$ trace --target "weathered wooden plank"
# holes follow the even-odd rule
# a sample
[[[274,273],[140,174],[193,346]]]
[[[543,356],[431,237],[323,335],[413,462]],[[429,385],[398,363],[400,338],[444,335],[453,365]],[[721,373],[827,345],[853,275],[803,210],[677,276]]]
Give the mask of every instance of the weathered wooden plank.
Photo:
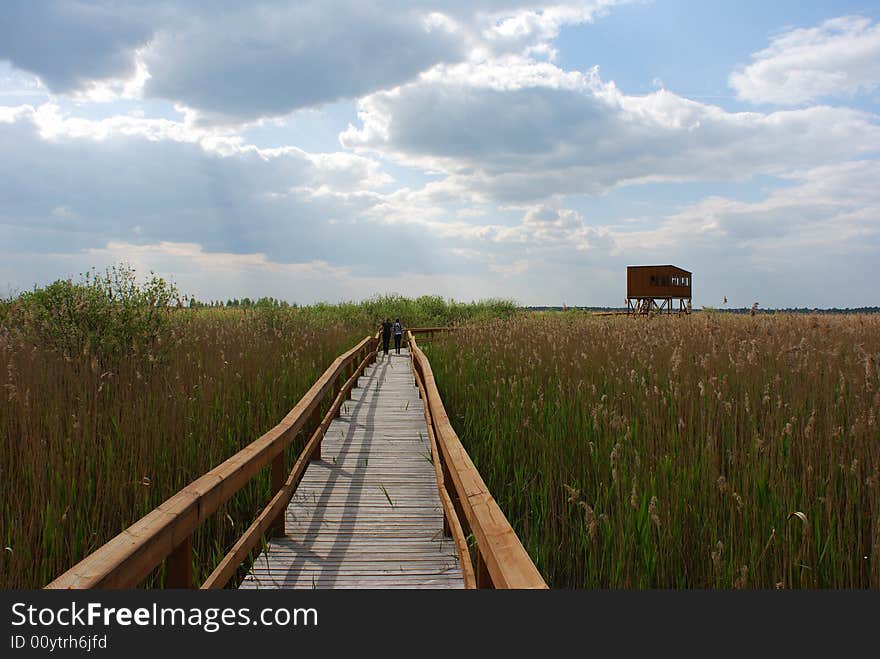
[[[372,542],[363,542],[358,544],[356,548],[345,546],[341,547],[334,539],[323,539],[318,538],[307,543],[300,541],[293,540],[294,546],[290,549],[279,549],[277,545],[272,547],[271,551],[280,554],[285,553],[298,556],[326,556],[338,554],[350,554],[354,552],[366,555],[392,555],[396,553],[412,554],[417,553],[424,556],[436,556],[440,555],[457,556],[453,543],[449,538],[443,546],[427,548],[423,540],[406,540],[390,542],[386,539],[378,539]]]
[[[461,579],[455,575],[433,574],[421,574],[377,575],[361,574],[348,576],[335,574],[304,574],[288,575],[283,572],[273,574],[247,575],[240,588],[309,588],[316,585],[327,588],[347,587],[354,588],[384,588],[407,584],[415,587],[430,588],[435,584],[444,587],[460,587]]]
[[[417,525],[425,525],[435,528],[438,521],[443,518],[439,515],[419,515],[419,509],[409,507],[401,511],[389,510],[388,515],[383,516],[378,513],[363,514],[357,517],[347,516],[342,512],[332,515],[324,515],[319,512],[314,515],[308,516],[304,514],[292,514],[288,516],[288,520],[297,521],[314,520],[327,524],[351,524],[379,526],[383,525],[396,527],[404,524]]]
[[[303,573],[297,572],[292,574],[281,570],[273,572],[262,572],[255,574],[250,574],[251,580],[263,582],[289,583],[294,582],[323,582],[327,584],[340,583],[365,582],[384,587],[383,584],[407,582],[414,583],[447,582],[461,582],[461,577],[451,573],[431,573],[421,572],[392,574],[384,573],[355,573],[351,574],[324,572]]]
[[[273,554],[270,564],[283,562],[287,565],[295,564],[307,569],[319,569],[337,565],[350,565],[361,568],[395,569],[400,566],[414,569],[429,566],[458,567],[457,557],[439,554],[428,557],[411,553],[406,553],[394,555],[380,554],[358,554],[353,557],[349,555],[303,556],[292,553],[285,554]],[[255,564],[253,571],[263,569],[266,564],[261,560]]]
[[[442,565],[446,567],[459,565],[457,557],[439,553],[415,556],[412,552],[393,555],[387,554],[351,552],[347,554],[319,555],[310,554],[306,555],[300,555],[293,552],[271,552],[267,554],[262,554],[254,563],[252,572],[279,564],[286,566],[307,567],[311,569],[319,569],[327,566],[347,564],[364,569],[421,569],[425,566],[431,566]]]
[[[402,350],[402,355],[379,360],[364,373],[323,436],[321,459],[310,463],[285,512],[286,536],[271,539],[265,551],[256,559],[241,588],[385,588],[394,587],[463,588],[461,565],[452,542],[443,536],[443,515],[425,422],[424,407],[414,383],[407,352]]]
[[[324,416],[310,438],[286,479],[283,472],[284,458],[283,452],[276,457],[272,464],[272,475],[273,489],[277,492],[264,510],[243,534],[202,585],[202,589],[222,588],[237,570],[239,566],[254,549],[271,524],[271,535],[276,537],[284,535],[286,516],[285,506],[292,496],[314,454],[319,453],[323,435],[340,406],[345,396],[357,380],[356,374],[362,373],[368,363],[375,356],[374,352],[365,356],[358,364],[351,363],[355,371],[343,385]],[[316,407],[313,412],[321,408]]]
[[[461,576],[461,571],[458,561],[451,558],[433,561],[420,561],[409,559],[402,561],[381,561],[369,559],[364,561],[355,562],[337,559],[324,561],[296,559],[289,557],[279,557],[278,561],[267,563],[261,562],[250,571],[251,575],[259,577],[266,574],[293,579],[302,574],[320,574],[324,576],[332,575],[341,578],[358,575],[371,574],[426,574],[436,576]]]
[[[354,580],[318,580],[284,581],[266,580],[259,584],[255,580],[245,581],[241,587],[255,589],[263,588],[280,589],[380,589],[384,590],[399,589],[460,589],[460,580],[450,579],[427,579],[421,575],[414,578],[400,577],[391,579],[365,578]]]
[[[266,565],[281,563],[292,565],[319,567],[336,564],[348,564],[381,568],[386,568],[390,565],[400,567],[443,564],[447,566],[458,564],[457,556],[437,552],[429,554],[412,552],[400,552],[395,554],[375,551],[363,553],[355,550],[344,552],[305,553],[292,551],[263,553],[254,563],[253,570],[263,569]]]

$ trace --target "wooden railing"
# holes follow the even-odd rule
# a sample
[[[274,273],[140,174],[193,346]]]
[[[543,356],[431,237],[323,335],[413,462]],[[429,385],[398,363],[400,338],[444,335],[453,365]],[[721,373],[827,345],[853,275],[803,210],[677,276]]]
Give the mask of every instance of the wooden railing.
[[[283,535],[285,509],[310,460],[320,458],[321,441],[330,422],[366,367],[376,356],[378,335],[366,337],[354,347],[337,358],[282,421],[258,439],[186,487],[50,583],[46,588],[132,588],[139,584],[164,561],[166,565],[166,587],[189,588],[194,587],[192,573],[192,534],[199,526],[271,462],[273,499],[204,583],[203,588],[222,588],[268,530],[273,535]],[[315,429],[289,474],[285,464],[285,449],[299,432],[310,424]],[[332,402],[326,414],[321,418],[321,405],[330,394]]]
[[[454,331],[455,327],[451,326],[438,326],[436,327],[424,327],[408,329],[405,331],[413,334],[417,334],[423,338],[432,339],[436,333],[442,333]]]
[[[444,531],[453,537],[463,570],[466,588],[488,588],[546,589],[547,585],[489,491],[450,423],[435,382],[430,362],[418,346],[414,335],[419,331],[413,330],[407,333],[414,375],[424,404],[429,437],[444,513]],[[464,535],[467,528],[476,540],[475,567]]]
[[[206,473],[47,585],[47,589],[134,588],[164,561],[166,566],[166,588],[194,588],[192,569],[192,537],[195,530],[271,462],[272,499],[200,587],[223,588],[244,562],[257,551],[264,536],[284,536],[284,512],[310,461],[320,459],[322,437],[366,367],[376,359],[380,333],[366,338],[337,358],[279,424],[214,469]],[[428,337],[449,328],[427,327],[408,330],[406,334],[411,350],[413,371],[425,408],[425,414],[439,492],[444,511],[444,531],[453,537],[461,562],[466,588],[547,588],[543,580],[452,429],[435,384],[430,364],[413,337],[417,334]],[[311,435],[289,473],[285,463],[285,449],[303,429],[311,429]],[[476,539],[476,569],[472,561],[465,533],[466,528]],[[331,403],[322,417],[321,407],[329,395]]]

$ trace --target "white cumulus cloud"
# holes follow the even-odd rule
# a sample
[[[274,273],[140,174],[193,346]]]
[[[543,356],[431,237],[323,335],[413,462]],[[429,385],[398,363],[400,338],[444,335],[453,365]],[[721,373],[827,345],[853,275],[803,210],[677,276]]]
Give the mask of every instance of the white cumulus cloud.
[[[860,16],[844,16],[827,21],[816,27],[791,30],[772,39],[769,47],[753,55],[753,62],[742,70],[731,74],[729,82],[741,99],[755,103],[798,104],[824,98],[873,91],[880,83],[880,24]]]
[[[622,0],[557,0],[549,2],[514,0],[420,0],[404,3],[388,0],[365,3],[358,0],[257,0],[245,3],[234,0],[96,0],[87,3],[80,0],[5,0],[0,28],[0,61],[7,60],[19,70],[34,73],[52,92],[69,94],[80,100],[107,101],[122,98],[163,98],[191,109],[202,123],[240,124],[266,117],[284,116],[300,108],[315,107],[402,84],[439,63],[452,63],[510,53],[552,53],[551,43],[563,26],[588,22]]]
[[[782,174],[794,168],[853,158],[880,149],[880,126],[873,115],[852,109],[820,106],[769,113],[727,111],[719,107],[696,102],[662,89],[644,96],[626,95],[611,82],[603,82],[596,67],[588,72],[564,71],[553,64],[512,57],[485,63],[468,63],[432,69],[414,82],[363,98],[359,105],[360,126],[351,126],[339,136],[343,145],[364,152],[377,152],[416,166],[448,174],[443,184],[450,196],[470,196],[473,202],[488,199],[525,202],[555,195],[601,194],[616,186],[661,181],[745,179],[756,174]]]

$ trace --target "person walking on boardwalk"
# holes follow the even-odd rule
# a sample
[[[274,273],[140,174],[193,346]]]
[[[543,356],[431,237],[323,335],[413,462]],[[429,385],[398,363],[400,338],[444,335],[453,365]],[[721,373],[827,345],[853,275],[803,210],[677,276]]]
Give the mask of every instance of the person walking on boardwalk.
[[[400,354],[400,350],[403,332],[403,328],[399,318],[397,318],[393,326],[395,345],[396,354]]]
[[[389,344],[391,336],[392,330],[392,324],[387,317],[382,324],[382,338],[383,354],[388,356],[389,352]]]

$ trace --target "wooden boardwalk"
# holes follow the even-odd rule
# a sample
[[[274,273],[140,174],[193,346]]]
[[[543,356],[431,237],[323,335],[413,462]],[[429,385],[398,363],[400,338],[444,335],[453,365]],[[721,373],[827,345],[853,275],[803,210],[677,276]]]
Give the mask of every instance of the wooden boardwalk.
[[[135,588],[164,564],[166,588],[224,589],[246,561],[263,547],[240,588],[442,588],[547,589],[546,583],[486,485],[450,423],[428,359],[415,340],[448,328],[408,329],[404,353],[375,361],[379,334],[367,336],[337,357],[282,420],[242,449],[196,479],[47,584],[47,589]],[[199,586],[194,577],[197,560],[193,538],[197,529],[266,468],[270,468],[272,498]],[[287,461],[286,449],[300,432],[310,436],[292,466]],[[265,537],[283,535],[266,543]]]
[[[430,588],[464,588],[462,572],[453,540],[443,535],[443,515],[421,399],[414,382],[409,353],[403,348],[400,355],[392,354],[369,366],[323,438],[320,460],[311,462],[285,513],[286,536],[272,539],[257,559],[239,588]]]

